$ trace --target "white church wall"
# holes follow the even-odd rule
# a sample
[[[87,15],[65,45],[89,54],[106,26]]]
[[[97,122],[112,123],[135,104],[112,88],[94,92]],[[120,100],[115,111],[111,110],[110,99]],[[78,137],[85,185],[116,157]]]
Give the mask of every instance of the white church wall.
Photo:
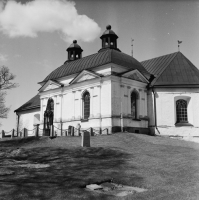
[[[55,121],[59,122],[61,119],[61,112],[62,114],[61,108],[62,104],[61,106],[61,97],[62,99],[61,95],[58,95],[54,97],[54,101],[55,113],[55,118],[54,116]]]
[[[70,86],[63,88],[63,90],[56,90],[54,94],[52,90],[51,93],[45,91],[42,96],[41,94],[42,104],[46,106],[44,106],[42,112],[44,112],[46,108],[47,101],[49,97],[52,97],[54,101],[54,121],[56,127],[60,126],[61,118],[63,123],[63,129],[67,129],[69,125],[76,127],[79,122],[82,128],[90,127],[111,126],[107,117],[111,117],[111,83],[108,77],[104,79],[102,84],[99,83],[101,79],[97,78],[95,80],[91,79],[87,81],[76,83]],[[82,117],[82,94],[87,90],[90,94],[90,116],[88,122],[81,122]],[[106,120],[100,120],[100,116],[102,117],[106,117]],[[64,94],[61,97],[61,91]]]
[[[167,135],[178,135],[185,136],[189,135],[193,136],[197,133],[198,137],[199,135],[199,105],[198,101],[199,97],[198,89],[191,88],[177,89],[169,89],[164,88],[166,89],[155,89],[156,102],[156,106],[157,126],[160,133],[160,134]],[[179,127],[175,125],[177,120],[176,113],[176,101],[180,99],[183,99],[187,101],[187,106],[188,122],[192,125],[194,125],[190,127],[184,126]]]
[[[142,116],[146,113],[145,100],[144,96],[146,95],[144,91],[146,84],[138,81],[132,80],[126,78],[122,78],[115,76],[107,76],[105,77],[92,79],[81,82],[71,84],[62,88],[56,89],[50,91],[40,92],[42,103],[41,101],[42,108],[41,112],[45,113],[44,112],[46,108],[48,98],[52,97],[54,101],[54,123],[57,128],[61,127],[60,122],[63,121],[63,129],[68,129],[68,125],[76,127],[79,123],[83,129],[88,127],[99,128],[107,128],[111,129],[112,126],[121,126],[121,121],[120,117],[121,111],[121,95],[122,97],[122,107],[124,116],[129,117],[123,121],[128,126],[146,127],[146,122],[129,120],[131,113],[130,108],[130,94],[134,88],[140,95],[138,106],[138,111],[140,116]],[[84,122],[80,121],[83,117],[82,106],[82,96],[84,91],[87,90],[90,94],[90,116],[88,121]],[[121,79],[123,87],[121,90]]]
[[[93,112],[93,117],[100,117],[101,113],[101,109],[100,111],[101,105],[100,106],[101,100],[101,86],[96,86],[98,87],[94,87],[93,90],[92,100],[93,100],[92,108]]]
[[[199,127],[199,93],[195,93],[191,96],[193,96],[192,102],[193,110],[193,124],[197,127]]]
[[[104,83],[101,85],[101,113],[102,117],[111,117],[111,81],[107,80],[109,81],[102,82]]]
[[[111,91],[112,95],[111,102],[112,100],[112,115],[113,117],[117,117],[119,116],[120,118],[121,110],[121,96],[120,83],[118,82],[112,81],[112,87]]]
[[[82,99],[82,91],[80,90],[78,91],[76,91],[74,95],[75,95],[75,105],[74,103],[75,113],[74,111],[75,118],[76,120],[80,120],[82,116],[81,111],[81,107],[82,101],[81,103]]]
[[[139,95],[139,99],[137,101],[137,113],[138,111],[137,117],[146,117],[147,115],[147,102],[146,83],[143,83],[125,78],[114,77],[112,81],[112,86],[111,84],[112,90],[112,113],[113,119],[112,126],[121,127],[121,126],[126,127],[131,127],[148,128],[148,121],[144,120],[132,120],[131,113],[131,94],[135,89]],[[122,114],[122,120],[121,117],[121,112]]]
[[[35,109],[24,111],[18,113],[19,117],[19,126],[18,130],[20,131],[24,128],[28,129],[29,130],[28,132],[28,136],[34,136],[34,132],[32,130],[36,127],[33,125],[40,124],[40,109],[38,108],[36,109]]]

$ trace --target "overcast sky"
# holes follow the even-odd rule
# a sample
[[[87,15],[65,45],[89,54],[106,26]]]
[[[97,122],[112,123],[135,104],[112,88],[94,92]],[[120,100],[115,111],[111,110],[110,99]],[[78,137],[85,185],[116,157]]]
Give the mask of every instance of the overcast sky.
[[[180,48],[181,52],[199,69],[199,1],[179,1],[164,1],[120,0],[109,0],[105,1],[95,0],[80,0],[76,1],[56,0],[35,0],[31,1],[23,0],[18,0],[8,1],[0,0],[0,66],[5,65],[9,67],[12,73],[16,75],[15,82],[19,83],[19,87],[9,91],[6,100],[6,105],[11,107],[8,119],[1,120],[2,125],[0,130],[8,131],[15,127],[16,123],[16,117],[14,110],[21,106],[38,93],[40,87],[37,83],[41,81],[52,71],[64,63],[67,58],[66,48],[72,43],[72,40],[77,39],[78,43],[83,49],[83,57],[97,52],[101,47],[100,35],[104,32],[106,25],[110,24],[115,32],[119,37],[118,42],[118,47],[122,52],[131,55],[131,38],[134,38],[134,56],[139,62],[148,59],[175,52],[177,51],[177,40],[183,41]]]

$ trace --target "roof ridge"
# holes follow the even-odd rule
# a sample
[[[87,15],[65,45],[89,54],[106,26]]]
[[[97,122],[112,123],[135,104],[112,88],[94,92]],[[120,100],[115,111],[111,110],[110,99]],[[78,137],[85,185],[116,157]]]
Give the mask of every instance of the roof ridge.
[[[176,53],[172,53],[174,57],[169,61],[167,65],[163,68],[159,74],[154,80],[154,82],[153,80],[151,85],[154,85],[163,73],[167,68],[171,62],[172,62],[179,52],[174,52]],[[168,54],[163,57],[165,57],[170,55],[172,54]],[[162,56],[161,55],[161,57],[162,57]]]
[[[141,63],[147,61],[157,59],[163,57],[168,56],[172,54],[177,54],[179,52],[174,52],[172,53],[160,56],[153,58],[141,61],[140,60]]]

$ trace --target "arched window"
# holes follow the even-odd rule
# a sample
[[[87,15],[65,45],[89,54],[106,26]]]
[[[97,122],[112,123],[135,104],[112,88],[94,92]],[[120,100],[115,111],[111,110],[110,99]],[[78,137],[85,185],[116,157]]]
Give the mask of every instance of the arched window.
[[[137,119],[138,113],[138,105],[136,104],[138,104],[137,100],[139,97],[139,96],[136,91],[133,91],[131,94],[131,115],[133,119]]]
[[[83,117],[84,119],[88,119],[90,115],[90,95],[88,91],[87,91],[85,92],[84,92],[82,100],[83,100],[83,108],[82,106],[83,110]]]
[[[176,107],[177,119],[177,123],[184,122],[188,122],[187,111],[187,101],[182,99],[180,99],[176,101]]]

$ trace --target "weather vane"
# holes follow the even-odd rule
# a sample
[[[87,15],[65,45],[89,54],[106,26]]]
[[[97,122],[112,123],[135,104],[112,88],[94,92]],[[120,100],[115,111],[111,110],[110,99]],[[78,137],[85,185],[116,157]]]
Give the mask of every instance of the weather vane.
[[[133,41],[135,40],[131,38],[131,55],[133,58]]]
[[[180,51],[180,44],[183,42],[178,40],[178,51]]]

